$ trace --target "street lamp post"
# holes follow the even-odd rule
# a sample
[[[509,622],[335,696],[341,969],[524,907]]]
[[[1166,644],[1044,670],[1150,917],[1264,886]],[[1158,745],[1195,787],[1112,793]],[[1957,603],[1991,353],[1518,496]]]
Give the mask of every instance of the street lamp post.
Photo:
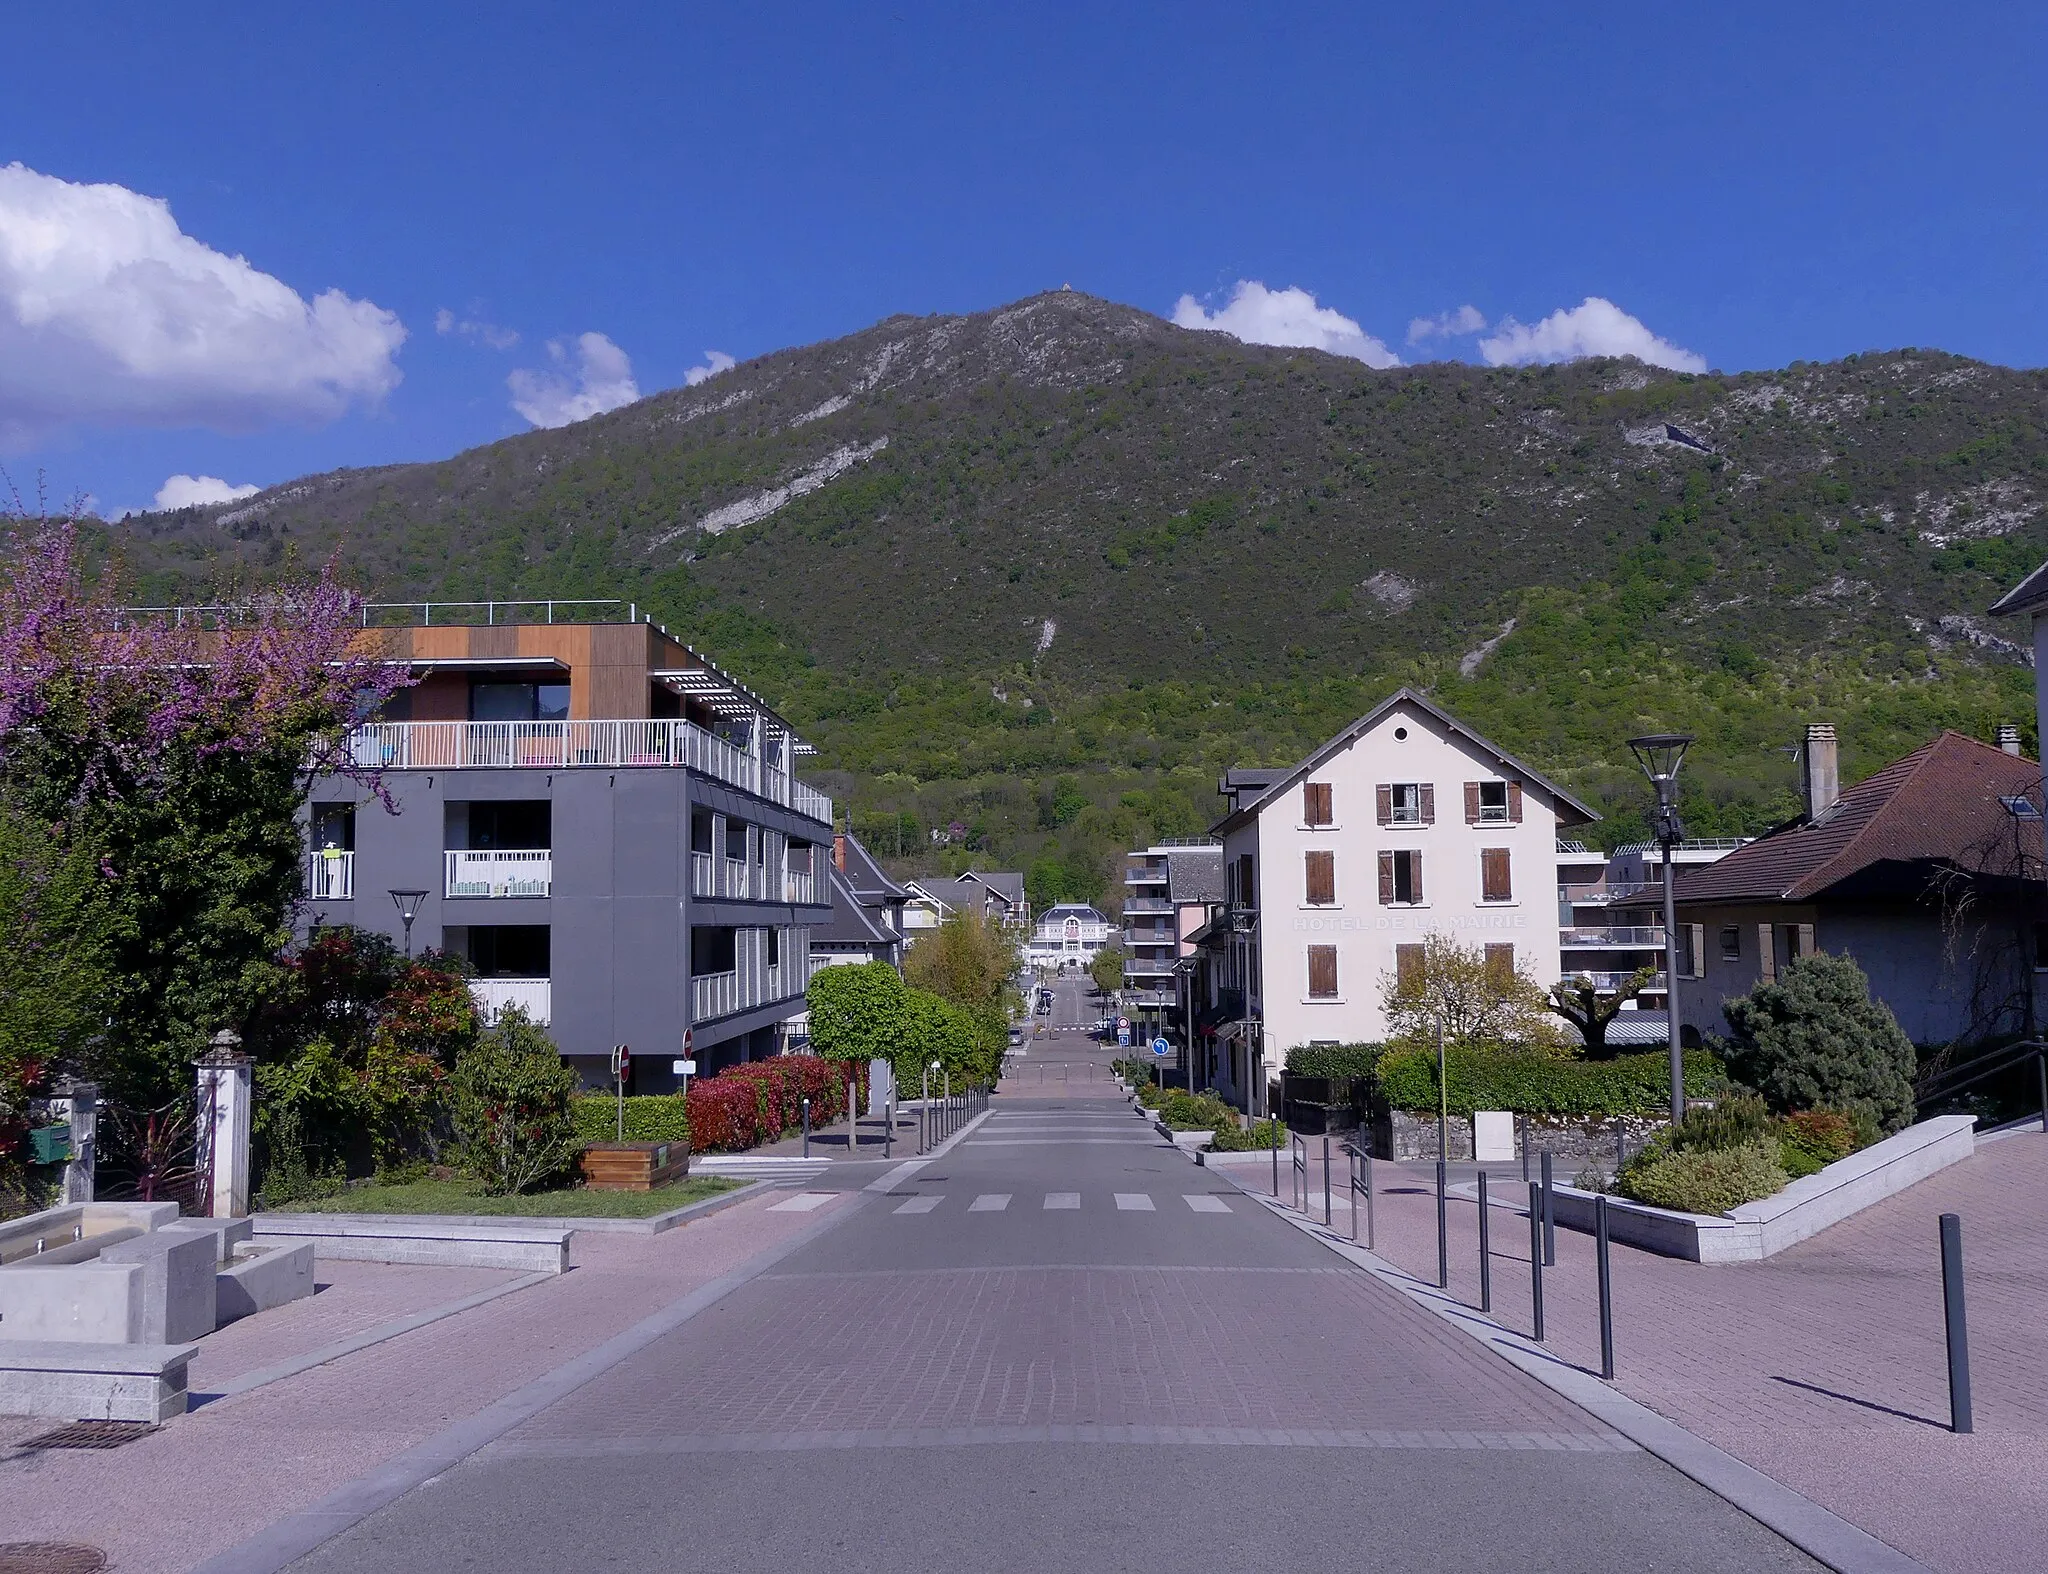
[[[390,889],[389,893],[400,913],[404,934],[404,950],[407,960],[411,957],[411,930],[422,904],[429,893],[423,889]]]
[[[1674,887],[1674,850],[1685,834],[1676,803],[1676,776],[1693,736],[1668,732],[1628,739],[1628,746],[1658,794],[1654,828],[1662,857],[1663,910],[1666,932],[1665,961],[1671,1092],[1671,1117],[1674,1127],[1684,1121],[1686,1108],[1678,989],[1678,934],[1676,922]]]

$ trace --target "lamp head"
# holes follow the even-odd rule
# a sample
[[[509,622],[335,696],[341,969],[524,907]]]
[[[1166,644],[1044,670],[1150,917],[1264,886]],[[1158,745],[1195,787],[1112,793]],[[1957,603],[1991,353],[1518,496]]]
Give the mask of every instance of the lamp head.
[[[410,925],[414,920],[424,901],[429,893],[424,889],[391,889],[388,893],[392,898],[404,923]]]
[[[1629,748],[1647,777],[1653,782],[1669,781],[1675,779],[1684,756],[1693,739],[1693,734],[1664,733],[1635,737],[1627,740]]]

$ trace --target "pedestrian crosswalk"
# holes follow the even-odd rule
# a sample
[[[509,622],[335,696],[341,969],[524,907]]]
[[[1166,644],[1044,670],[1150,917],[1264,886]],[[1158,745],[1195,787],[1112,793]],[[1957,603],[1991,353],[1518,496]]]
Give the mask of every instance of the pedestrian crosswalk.
[[[946,1194],[922,1194],[904,1198],[892,1211],[899,1215],[924,1215],[939,1210],[947,1200]],[[1211,1193],[1181,1194],[1181,1199],[1190,1211],[1200,1214],[1230,1213],[1234,1211],[1224,1196]],[[1002,1213],[1010,1210],[1014,1194],[979,1194],[968,1200],[965,1211],[969,1213]],[[1147,1193],[1112,1193],[1114,1211],[1151,1213],[1158,1211],[1154,1198]],[[1043,1195],[1042,1211],[1081,1211],[1084,1206],[1083,1194],[1078,1192],[1050,1192]]]

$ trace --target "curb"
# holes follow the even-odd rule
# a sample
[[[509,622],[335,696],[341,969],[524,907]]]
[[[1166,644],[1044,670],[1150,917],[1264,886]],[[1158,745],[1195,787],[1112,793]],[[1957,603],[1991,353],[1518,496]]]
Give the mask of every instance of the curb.
[[[385,1224],[413,1223],[442,1226],[507,1228],[521,1226],[577,1232],[657,1235],[695,1218],[718,1212],[779,1183],[772,1179],[753,1182],[656,1215],[636,1219],[560,1216],[407,1214],[323,1212],[302,1215],[284,1211],[254,1216],[274,1220],[304,1219]]]
[[[1736,1507],[1837,1574],[1934,1574],[1925,1565],[1620,1392],[1605,1382],[1373,1254],[1346,1241],[1259,1192],[1247,1189],[1225,1170],[1220,1172],[1240,1193],[1407,1299],[1475,1340],[1495,1354],[1701,1486]]]

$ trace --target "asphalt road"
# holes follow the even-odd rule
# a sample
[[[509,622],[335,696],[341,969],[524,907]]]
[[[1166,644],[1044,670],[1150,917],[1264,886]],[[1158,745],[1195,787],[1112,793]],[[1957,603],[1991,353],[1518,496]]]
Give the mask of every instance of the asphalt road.
[[[835,1205],[841,1220],[710,1307],[301,1560],[303,1570],[482,1569],[950,1574],[954,1571],[1274,1571],[1321,1567],[1528,1571],[1809,1570],[1819,1567],[1751,1520],[1258,1208],[1155,1136],[1120,1100],[1080,1089],[1040,1096],[1027,1079],[951,1151]],[[1047,1043],[1034,1035],[1024,1061],[1114,1053],[1058,1028],[1089,1005],[1066,989]]]

